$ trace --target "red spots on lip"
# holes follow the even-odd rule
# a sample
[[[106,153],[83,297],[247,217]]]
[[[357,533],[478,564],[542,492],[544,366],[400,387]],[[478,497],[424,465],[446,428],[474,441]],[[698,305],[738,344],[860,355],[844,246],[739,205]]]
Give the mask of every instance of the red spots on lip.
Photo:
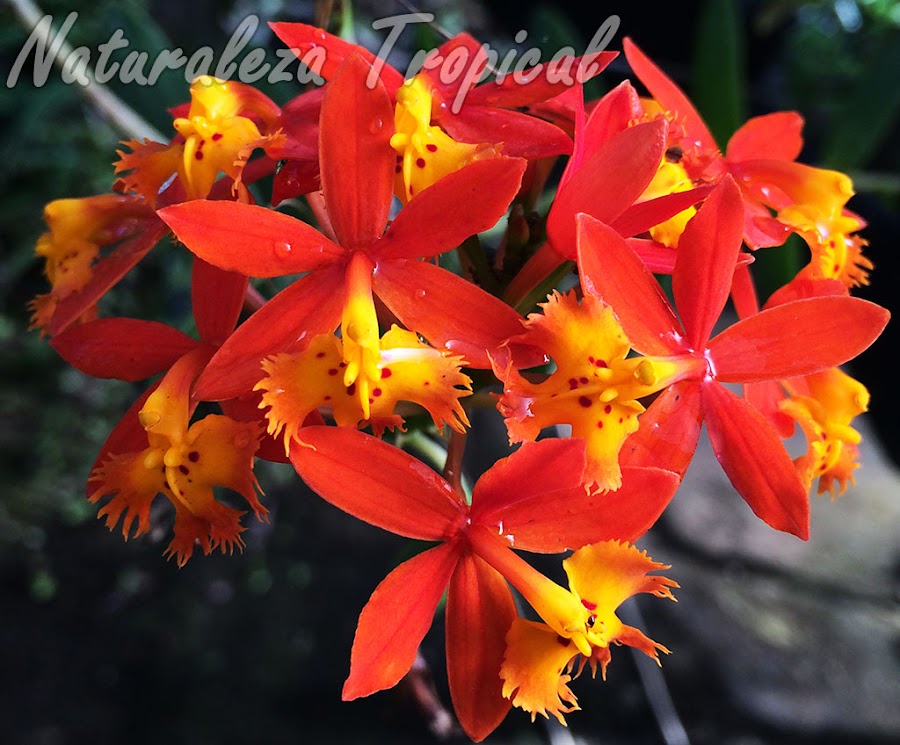
[[[338,374],[338,370],[335,368],[330,368],[327,373],[331,376],[335,376]]]
[[[586,408],[591,406],[592,402],[590,398],[586,396],[580,396],[578,401],[581,406]]]
[[[428,143],[426,146],[426,149],[431,152],[436,152],[438,149],[437,145],[432,143]]]
[[[596,367],[603,368],[609,367],[605,360],[596,358],[592,356],[588,356],[588,362]]]
[[[199,461],[200,454],[196,451],[191,451],[188,455],[188,457],[190,461],[195,463]]]
[[[325,352],[324,352],[321,351],[316,354],[316,357],[321,359],[322,358],[326,356]]]
[[[374,397],[378,397],[382,395],[382,389],[377,387],[373,389],[372,393]]]
[[[578,381],[574,378],[570,378],[568,382],[570,390],[575,390],[578,386]]]
[[[586,385],[589,383],[589,379],[586,377],[581,377],[579,380],[579,381],[582,385]]]
[[[349,385],[346,390],[347,394],[351,396],[355,394],[356,389],[356,385],[355,382]]]
[[[604,408],[604,412],[608,414],[611,413],[612,409],[612,408],[611,404],[607,404]]]
[[[191,472],[189,470],[185,465],[181,464],[183,465],[179,465],[179,470],[182,474],[187,475]]]
[[[564,647],[568,647],[570,645],[571,641],[571,640],[564,637],[560,635],[557,635],[557,641],[560,645]]]
[[[210,138],[214,141],[218,141],[222,139],[223,135],[222,133],[214,133]]]
[[[202,160],[204,156],[203,152],[199,150],[197,150],[194,156],[196,160]]]
[[[597,608],[597,604],[586,599],[582,599],[581,602],[584,607],[589,611],[593,611]]]
[[[597,422],[597,427],[598,429],[602,429],[604,426],[604,424],[602,420]]]
[[[392,376],[392,371],[388,368],[383,368],[381,372],[381,375],[382,379],[388,378]]]
[[[416,166],[419,168],[425,168],[426,163],[425,159],[420,157],[421,158],[417,158],[416,162]]]

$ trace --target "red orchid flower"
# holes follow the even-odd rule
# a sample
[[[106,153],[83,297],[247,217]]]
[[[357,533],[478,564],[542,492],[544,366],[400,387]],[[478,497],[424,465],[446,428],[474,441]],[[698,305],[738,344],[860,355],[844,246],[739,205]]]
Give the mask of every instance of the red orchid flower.
[[[513,309],[453,273],[418,259],[435,257],[460,245],[467,237],[492,227],[505,212],[518,188],[525,164],[522,160],[502,157],[476,162],[446,176],[411,200],[388,226],[395,156],[388,144],[391,135],[392,105],[382,82],[366,88],[370,66],[360,55],[349,55],[328,86],[321,112],[319,149],[322,191],[334,240],[299,220],[258,206],[198,200],[169,207],[158,213],[182,242],[198,256],[221,268],[258,278],[306,273],[243,323],[212,359],[197,383],[197,396],[207,400],[223,400],[247,393],[261,377],[260,360],[273,353],[301,349],[316,334],[331,333],[367,292],[373,292],[407,328],[425,336],[431,343],[464,356],[471,366],[488,368],[487,350],[498,349],[504,339],[519,331],[519,316]]]
[[[483,45],[468,34],[462,33],[455,36],[430,53],[424,61],[420,75],[432,99],[432,122],[460,143],[503,143],[503,155],[532,159],[571,153],[571,140],[558,126],[519,111],[523,107],[553,98],[563,93],[578,79],[582,83],[601,72],[619,53],[603,52],[589,58],[564,57],[554,65],[542,64],[505,77],[502,81],[476,85],[485,70],[487,58]],[[331,79],[345,58],[354,53],[362,54],[372,65],[393,100],[404,83],[403,74],[367,50],[310,25],[284,22],[269,24],[274,32],[301,60],[313,50],[325,50],[316,60],[316,71],[327,80]]]
[[[793,228],[788,222],[772,217],[768,208],[780,209],[795,204],[815,209],[816,213],[827,213],[829,219],[836,218],[850,194],[849,179],[842,174],[811,167],[795,162],[803,146],[802,134],[803,118],[795,112],[779,112],[751,118],[731,136],[723,155],[702,118],[683,91],[627,37],[623,41],[624,53],[632,70],[658,103],[684,129],[681,141],[682,161],[690,176],[697,182],[715,182],[729,172],[741,188],[745,212],[744,237],[750,249],[782,245]]]
[[[615,228],[638,251],[653,270],[660,273],[670,273],[674,262],[674,251],[645,240],[631,239],[702,200],[710,191],[704,187],[648,199],[642,198],[658,171],[667,147],[667,123],[663,118],[635,124],[640,109],[633,89],[624,82],[597,102],[586,116],[583,99],[578,97],[575,108],[575,146],[561,178],[546,220],[547,240],[514,278],[505,292],[505,299],[514,306],[519,304],[527,294],[563,262],[576,259],[576,214],[586,213]]]
[[[761,413],[723,384],[760,382],[807,375],[839,365],[859,354],[877,338],[889,319],[888,311],[870,302],[846,296],[818,297],[788,302],[743,319],[709,339],[727,301],[741,246],[743,215],[741,194],[730,176],[726,175],[686,228],[680,242],[672,278],[674,298],[680,314],[680,323],[650,271],[615,230],[586,215],[579,218],[579,265],[583,290],[610,304],[633,347],[643,354],[668,357],[684,369],[680,380],[668,386],[642,415],[639,429],[624,444],[623,463],[657,465],[683,474],[696,447],[701,425],[705,420],[717,458],[735,487],[759,517],[775,528],[808,538],[809,508],[806,490],[775,430]]]
[[[218,548],[223,551],[242,546],[240,512],[213,499],[213,486],[224,486],[241,494],[261,520],[268,511],[259,503],[252,467],[254,457],[264,455],[259,449],[263,429],[258,408],[249,416],[239,407],[229,416],[213,414],[190,424],[198,400],[191,395],[194,380],[236,323],[244,301],[248,278],[224,271],[195,258],[192,279],[194,316],[200,339],[196,340],[163,323],[126,318],[102,318],[72,327],[54,338],[50,344],[75,368],[97,377],[137,381],[165,371],[164,376],[147,390],[120,420],[100,450],[88,481],[88,498],[94,503],[107,495],[111,497],[98,513],[112,530],[121,519],[123,536],[138,535],[150,530],[150,507],[158,493],[163,493],[175,509],[175,536],[166,552],[182,565],[190,558],[197,540],[206,554]],[[282,460],[273,442],[269,440],[266,449]]]
[[[561,632],[585,631],[586,607],[530,567],[512,548],[544,553],[557,552],[615,538],[629,540],[643,534],[660,514],[657,496],[671,497],[677,485],[676,475],[656,469],[629,468],[622,491],[612,495],[589,495],[581,485],[585,449],[580,441],[551,439],[526,444],[510,456],[497,462],[475,485],[470,504],[434,471],[412,456],[391,445],[356,430],[311,426],[304,430],[305,447],[293,449],[290,456],[299,475],[320,496],[350,514],[401,536],[439,543],[399,566],[377,587],[361,614],[352,651],[350,672],[342,694],[346,701],[394,686],[409,670],[443,594],[448,588],[446,646],[451,697],[460,722],[471,739],[481,741],[502,721],[512,704],[502,694],[499,674],[504,655],[506,634],[516,616],[513,599],[504,579],[516,586]]]

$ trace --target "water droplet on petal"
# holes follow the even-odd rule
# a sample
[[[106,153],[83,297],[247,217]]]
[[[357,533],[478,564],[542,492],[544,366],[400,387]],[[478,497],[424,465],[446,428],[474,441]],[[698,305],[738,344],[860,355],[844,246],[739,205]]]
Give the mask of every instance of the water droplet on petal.
[[[414,293],[416,297],[420,299],[426,297],[427,292],[423,289],[417,289]]]
[[[371,134],[376,134],[380,132],[384,125],[384,123],[381,117],[378,117],[370,123],[369,130]]]
[[[277,241],[273,243],[276,256],[283,258],[289,256],[292,250],[292,244],[286,241]]]

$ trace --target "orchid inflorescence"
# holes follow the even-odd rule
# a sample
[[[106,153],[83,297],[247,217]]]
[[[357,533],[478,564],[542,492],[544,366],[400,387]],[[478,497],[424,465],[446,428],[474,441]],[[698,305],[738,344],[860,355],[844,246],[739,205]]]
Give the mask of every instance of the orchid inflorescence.
[[[87,495],[111,529],[120,525],[125,538],[146,533],[156,518],[150,507],[161,494],[174,510],[174,536],[165,552],[182,567],[198,547],[206,554],[243,547],[244,513],[218,500],[218,488],[238,493],[261,521],[269,518],[253,468],[257,459],[291,463],[311,490],[346,512],[383,529],[433,545],[395,568],[374,591],[360,616],[343,696],[349,700],[392,687],[408,673],[445,592],[447,674],[454,710],[466,734],[480,742],[498,726],[512,706],[560,720],[579,707],[569,684],[586,666],[605,675],[612,645],[630,645],[657,661],[668,649],[618,619],[616,608],[639,592],[672,599],[677,583],[657,572],[669,569],[633,545],[665,511],[692,459],[704,424],[725,474],[756,515],[772,527],[808,539],[810,491],[843,493],[859,463],[854,418],[868,409],[868,391],[839,368],[874,342],[888,322],[888,311],[851,293],[869,280],[862,218],[846,208],[854,188],[845,174],[800,163],[802,119],[791,111],[751,118],[720,149],[687,96],[628,38],[622,51],[638,83],[625,81],[597,100],[586,100],[582,83],[601,72],[618,52],[566,58],[531,75],[488,80],[462,91],[485,67],[484,48],[466,33],[450,38],[410,80],[366,50],[310,25],[274,22],[272,31],[299,56],[322,47],[324,85],[307,89],[281,107],[251,85],[201,76],[190,86],[190,101],[174,109],[170,142],[130,141],[119,152],[111,194],[53,201],[44,210],[49,230],[36,243],[51,289],[32,301],[33,324],[67,362],[91,376],[151,383],[109,435],[89,475]],[[167,235],[192,254],[191,299],[197,339],[159,321],[101,316],[97,303]],[[515,449],[466,489],[459,474],[470,409],[476,405],[497,407]],[[753,275],[756,251],[781,247],[793,233],[808,246],[808,263],[761,305]],[[395,443],[416,413],[450,438],[443,475]],[[563,553],[568,590],[535,570],[519,552]],[[783,444],[800,425],[807,451],[793,458]],[[284,277],[284,289],[266,299],[257,281]],[[446,59],[466,59],[467,74],[444,75]],[[289,215],[284,206],[306,203],[310,222]]]

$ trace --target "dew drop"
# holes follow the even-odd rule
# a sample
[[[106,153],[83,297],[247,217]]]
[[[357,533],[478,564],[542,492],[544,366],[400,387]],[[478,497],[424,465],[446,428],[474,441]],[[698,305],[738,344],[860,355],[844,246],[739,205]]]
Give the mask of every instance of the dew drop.
[[[380,132],[384,125],[384,123],[381,117],[378,117],[370,123],[369,130],[371,134],[376,134]]]
[[[282,257],[286,257],[290,255],[292,250],[292,244],[286,241],[275,241],[274,244],[274,249],[277,256]]]
[[[420,299],[426,297],[427,292],[423,289],[417,289],[414,293],[416,297]]]

